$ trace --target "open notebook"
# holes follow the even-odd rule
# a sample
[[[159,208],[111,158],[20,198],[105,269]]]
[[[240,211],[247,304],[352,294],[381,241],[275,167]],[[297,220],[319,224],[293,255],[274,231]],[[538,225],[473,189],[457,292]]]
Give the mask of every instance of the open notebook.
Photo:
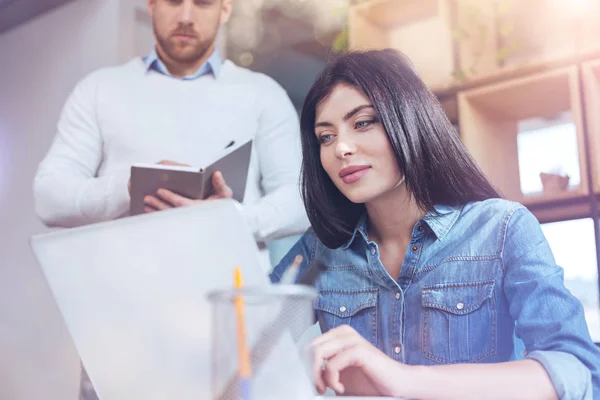
[[[252,148],[252,139],[238,144],[234,143],[217,156],[215,160],[203,166],[178,166],[155,164],[134,164],[131,168],[131,188],[130,215],[136,215],[144,213],[144,197],[148,195],[155,195],[158,189],[165,188],[190,199],[205,199],[214,193],[212,182],[212,175],[217,171],[221,172],[227,184],[232,190],[234,199],[241,203],[243,201],[247,180]]]

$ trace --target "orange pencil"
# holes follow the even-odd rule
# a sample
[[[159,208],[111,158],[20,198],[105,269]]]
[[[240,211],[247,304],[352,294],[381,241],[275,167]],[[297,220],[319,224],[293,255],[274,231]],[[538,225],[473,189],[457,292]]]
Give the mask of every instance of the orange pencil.
[[[247,340],[245,318],[245,310],[243,297],[240,295],[235,295],[234,302],[236,311],[237,327],[238,354],[239,364],[239,370],[238,374],[240,394],[241,399],[246,400],[250,400],[252,371],[249,350]],[[243,287],[243,283],[241,271],[239,267],[234,268],[234,288],[240,291]]]

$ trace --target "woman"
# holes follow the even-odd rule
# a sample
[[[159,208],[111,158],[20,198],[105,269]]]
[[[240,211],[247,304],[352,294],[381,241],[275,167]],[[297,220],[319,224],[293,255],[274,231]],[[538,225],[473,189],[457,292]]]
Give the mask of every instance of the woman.
[[[328,266],[318,282],[319,295],[315,307],[323,335],[313,341],[316,385],[321,394],[328,385],[338,393],[361,395],[382,395],[414,398],[501,399],[600,398],[600,352],[591,341],[580,302],[563,286],[563,270],[557,266],[536,218],[522,205],[503,200],[473,161],[437,101],[405,58],[391,50],[344,54],[325,68],[307,95],[301,118],[303,158],[302,186],[305,205],[312,227],[274,270],[270,278],[276,283],[297,254],[304,255],[303,269],[314,259],[319,258]]]

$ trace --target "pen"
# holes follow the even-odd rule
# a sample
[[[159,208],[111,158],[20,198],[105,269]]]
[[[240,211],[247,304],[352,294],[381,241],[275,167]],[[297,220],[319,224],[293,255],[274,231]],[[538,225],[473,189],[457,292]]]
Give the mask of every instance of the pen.
[[[282,302],[282,308],[271,324],[266,327],[259,335],[252,348],[251,357],[253,366],[259,370],[268,358],[276,343],[281,334],[289,328],[289,322],[285,322],[294,311],[296,304],[294,300],[291,300]],[[315,287],[321,275],[327,268],[325,263],[319,259],[315,259],[310,264],[304,273],[299,278],[297,284]],[[239,387],[239,382],[235,381],[241,377],[238,376],[227,382],[223,391],[220,395],[216,397],[216,400],[228,400],[234,398],[236,387]],[[294,340],[298,340],[304,330],[296,332],[291,332]]]
[[[291,284],[295,283],[299,270],[300,265],[304,258],[300,255],[296,255],[293,262],[289,268],[285,271],[280,280],[280,284]]]
[[[238,353],[239,367],[239,395],[242,400],[251,400],[251,379],[252,373],[250,357],[246,335],[244,300],[240,292],[243,287],[242,277],[240,268],[236,267],[234,270],[234,287],[238,293],[234,298],[235,310],[236,310],[237,328]]]

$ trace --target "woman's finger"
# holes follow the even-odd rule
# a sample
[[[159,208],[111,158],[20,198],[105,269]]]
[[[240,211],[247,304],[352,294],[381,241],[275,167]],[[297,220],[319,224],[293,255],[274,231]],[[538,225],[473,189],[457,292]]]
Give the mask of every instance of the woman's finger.
[[[336,393],[341,394],[345,393],[345,388],[340,379],[340,373],[346,369],[352,367],[364,368],[363,360],[372,355],[369,354],[369,350],[363,343],[356,345],[347,347],[330,358],[324,368],[322,374],[325,385],[333,389]],[[368,371],[363,372],[368,376]]]
[[[321,394],[326,390],[326,384],[323,380],[322,375],[324,362],[343,350],[348,347],[363,344],[364,340],[361,336],[348,326],[341,326],[330,331],[314,339],[311,345],[313,362],[313,377],[317,388]]]
[[[354,336],[362,338],[359,333],[354,330],[351,326],[347,325],[340,325],[317,337],[312,341],[312,346],[317,346],[322,343],[332,340],[339,340],[346,337],[350,337]]]

